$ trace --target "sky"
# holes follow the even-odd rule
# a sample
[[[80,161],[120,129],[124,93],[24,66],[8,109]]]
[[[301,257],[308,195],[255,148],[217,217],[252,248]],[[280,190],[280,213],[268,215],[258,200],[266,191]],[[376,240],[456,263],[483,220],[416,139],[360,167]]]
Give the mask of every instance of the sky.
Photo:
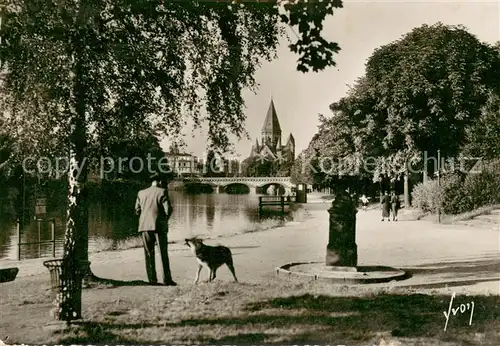
[[[246,128],[251,138],[234,142],[234,149],[243,159],[247,157],[256,138],[260,138],[260,132],[272,96],[281,126],[283,142],[291,132],[295,138],[296,148],[296,155],[306,148],[318,129],[318,113],[330,117],[329,105],[343,97],[356,79],[364,74],[366,62],[376,48],[398,39],[414,28],[426,24],[430,25],[440,22],[450,25],[463,25],[482,42],[494,43],[500,40],[500,27],[499,22],[500,0],[478,1],[473,0],[453,1],[419,1],[376,0],[372,1],[346,0],[343,8],[336,10],[335,14],[327,19],[324,28],[324,36],[339,43],[341,50],[335,58],[337,65],[318,73],[310,72],[305,74],[296,70],[298,56],[289,51],[285,38],[278,49],[278,58],[269,63],[264,63],[255,76],[260,86],[256,94],[246,90],[244,96],[246,107]],[[190,129],[186,129],[186,151],[200,157],[206,153],[207,138],[205,130],[194,132]],[[164,150],[168,150],[168,138],[160,142]],[[295,35],[289,28],[288,33],[293,40]]]

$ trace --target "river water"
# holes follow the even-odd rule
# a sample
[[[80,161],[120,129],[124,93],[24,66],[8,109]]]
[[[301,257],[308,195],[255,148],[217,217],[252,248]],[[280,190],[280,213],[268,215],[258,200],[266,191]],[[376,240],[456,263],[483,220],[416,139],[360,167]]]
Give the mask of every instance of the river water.
[[[169,241],[178,241],[190,236],[201,235],[210,238],[256,230],[262,227],[258,212],[258,194],[187,194],[181,191],[170,191],[174,210],[169,225]],[[137,229],[138,219],[134,212],[135,192],[126,198],[114,196],[110,198],[103,196],[90,198],[89,213],[89,252],[119,248],[128,243],[138,244]],[[18,240],[16,223],[11,220],[0,220],[0,258],[16,259],[18,254]],[[62,256],[62,246],[64,238],[65,220],[65,206],[60,203],[55,207],[47,209],[47,217],[55,218],[56,256]],[[26,243],[51,240],[50,224],[41,223],[39,232],[36,222],[32,221],[21,231],[21,242]],[[40,245],[21,245],[21,258],[52,257],[52,244]]]

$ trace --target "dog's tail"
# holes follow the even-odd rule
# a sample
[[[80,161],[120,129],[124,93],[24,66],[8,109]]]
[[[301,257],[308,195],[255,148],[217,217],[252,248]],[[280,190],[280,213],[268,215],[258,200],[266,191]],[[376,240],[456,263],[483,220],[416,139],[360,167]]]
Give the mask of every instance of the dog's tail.
[[[238,282],[235,272],[232,256],[230,249],[228,249],[228,256],[226,265],[227,265],[233,276],[235,282]]]

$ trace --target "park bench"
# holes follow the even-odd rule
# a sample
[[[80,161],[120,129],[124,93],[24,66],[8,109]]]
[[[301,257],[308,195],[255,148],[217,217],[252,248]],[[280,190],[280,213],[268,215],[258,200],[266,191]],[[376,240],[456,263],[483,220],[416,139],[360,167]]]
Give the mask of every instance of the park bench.
[[[285,209],[285,205],[290,205],[294,203],[297,197],[293,196],[259,196],[259,213],[262,212],[263,208],[269,206],[277,206],[281,207],[281,211],[284,213]]]

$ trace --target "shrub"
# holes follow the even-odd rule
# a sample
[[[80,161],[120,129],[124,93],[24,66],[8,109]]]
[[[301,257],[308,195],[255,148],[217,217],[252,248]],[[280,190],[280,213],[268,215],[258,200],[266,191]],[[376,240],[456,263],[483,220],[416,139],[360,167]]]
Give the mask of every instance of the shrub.
[[[436,180],[429,180],[425,183],[420,183],[415,186],[412,192],[413,205],[419,209],[425,212],[431,212],[433,213],[437,211],[437,207],[439,203],[443,198],[443,186],[439,187]]]
[[[462,212],[462,210],[468,210],[470,207],[470,201],[465,192],[463,188],[465,174],[455,173],[443,176],[442,184],[443,192],[443,197],[442,204],[443,212],[447,214],[457,214]]]
[[[440,205],[444,213],[449,214],[458,214],[474,210],[483,206],[500,203],[500,161],[487,163],[480,173],[472,173],[466,174],[454,173],[443,175],[441,182],[441,186],[438,186],[437,180],[429,180],[426,184],[420,183],[416,185],[412,192],[412,197],[414,202],[414,206],[425,212],[437,213],[437,206]]]
[[[472,210],[485,205],[500,203],[500,172],[491,171],[488,169],[481,171],[481,173],[469,175],[465,180],[463,186],[464,193],[468,198],[469,203],[468,210],[464,210],[460,212]]]

